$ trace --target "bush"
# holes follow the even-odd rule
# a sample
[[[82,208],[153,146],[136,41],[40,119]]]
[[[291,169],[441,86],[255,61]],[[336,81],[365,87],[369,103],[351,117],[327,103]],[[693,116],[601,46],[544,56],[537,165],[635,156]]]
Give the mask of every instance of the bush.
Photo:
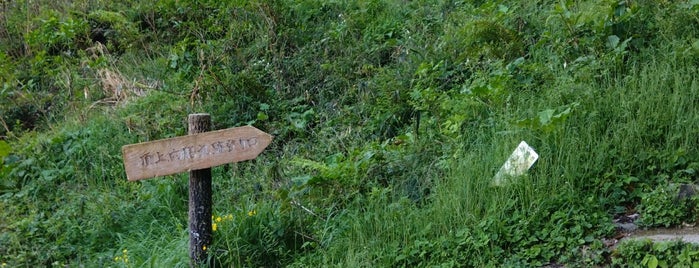
[[[632,240],[620,244],[613,252],[611,256],[611,267],[627,267],[632,264],[642,267],[694,267],[699,265],[699,247],[695,244],[678,241],[656,243],[649,240]]]
[[[642,196],[641,202],[638,208],[640,215],[640,225],[650,227],[666,227],[677,226],[683,223],[692,224],[696,222],[696,217],[695,213],[697,205],[697,197],[685,197],[680,195],[679,184],[671,184],[667,186],[661,186]]]
[[[39,51],[45,51],[52,56],[58,55],[61,53],[71,54],[76,53],[78,49],[85,48],[89,45],[89,24],[81,18],[64,17],[60,14],[56,12],[49,12],[42,18],[38,18],[40,26],[27,34],[26,39],[27,44],[33,49]]]

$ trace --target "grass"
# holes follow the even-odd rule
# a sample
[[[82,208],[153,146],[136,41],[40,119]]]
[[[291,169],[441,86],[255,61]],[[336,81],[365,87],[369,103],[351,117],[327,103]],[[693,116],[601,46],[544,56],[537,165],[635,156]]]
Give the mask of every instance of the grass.
[[[612,217],[657,205],[649,193],[670,183],[697,181],[699,125],[696,39],[696,6],[690,2],[583,1],[542,1],[527,3],[508,1],[367,1],[347,2],[306,0],[229,2],[159,1],[149,4],[99,1],[51,2],[52,13],[42,1],[3,5],[0,45],[6,52],[0,52],[0,157],[0,263],[11,267],[46,266],[173,267],[188,266],[187,189],[186,174],[127,183],[121,162],[121,145],[185,135],[187,113],[210,112],[216,129],[250,124],[276,136],[273,142],[258,159],[213,168],[215,235],[209,252],[222,266],[455,267],[567,265],[589,267],[659,262],[682,264],[698,262],[691,247],[669,246],[685,253],[674,255],[663,246],[632,245],[610,250],[602,241],[615,235]],[[531,171],[502,187],[492,186],[492,177],[522,139],[534,147],[541,157]]]

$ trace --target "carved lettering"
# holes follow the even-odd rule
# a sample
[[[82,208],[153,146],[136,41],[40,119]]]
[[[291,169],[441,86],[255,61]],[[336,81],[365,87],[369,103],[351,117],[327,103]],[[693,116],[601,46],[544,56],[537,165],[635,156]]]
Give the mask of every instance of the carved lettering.
[[[248,141],[251,146],[256,146],[258,143],[257,137],[252,137],[254,138],[250,138]]]
[[[211,145],[213,149],[213,154],[223,153],[224,147],[223,142],[219,141],[212,143]]]
[[[235,142],[234,140],[227,140],[225,144],[227,148],[227,151],[225,152],[230,152],[234,151],[236,147]]]
[[[272,138],[270,135],[250,126],[240,127],[195,134],[161,140],[129,145],[122,147],[125,168],[129,180],[137,180],[210,167],[232,162],[236,162],[253,159],[269,144]]]
[[[153,158],[153,155],[149,153],[145,153],[140,157],[141,161],[141,166],[146,166],[144,167],[150,166],[151,163]]]
[[[182,150],[183,158],[184,159],[191,159],[193,158],[192,151],[193,146],[189,146],[181,149]]]
[[[165,155],[160,152],[151,153],[149,152],[144,154],[140,157],[141,161],[141,166],[147,167],[153,165],[159,164],[160,162],[164,162],[169,161],[165,157]]]
[[[207,145],[199,145],[198,148],[193,150],[192,152],[193,152],[195,157],[203,157],[208,155],[209,153],[207,147]]]
[[[168,153],[156,152],[149,152],[145,153],[140,156],[141,166],[146,167],[158,164],[162,162],[168,162],[184,160],[189,160],[197,158],[203,158],[209,155],[212,155],[233,152],[237,150],[248,150],[256,146],[259,142],[256,136],[249,138],[230,139],[223,141],[217,141],[210,144],[206,144],[194,146],[186,146],[181,148],[173,149]]]
[[[157,157],[157,161],[154,163],[157,164],[161,162],[167,161],[167,159],[163,157],[166,156],[160,152],[156,152]]]
[[[249,148],[249,144],[247,139],[239,139],[239,143],[244,151],[245,150],[248,148]]]
[[[181,160],[183,159],[182,151],[177,149],[174,149],[169,153],[168,154],[170,161]]]

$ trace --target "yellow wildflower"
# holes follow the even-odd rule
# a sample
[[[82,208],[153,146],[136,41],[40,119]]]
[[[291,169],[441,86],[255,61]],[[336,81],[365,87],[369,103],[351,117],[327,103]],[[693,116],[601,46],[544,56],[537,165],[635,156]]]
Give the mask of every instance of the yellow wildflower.
[[[205,245],[201,248],[205,251],[207,250],[207,246]]]
[[[222,220],[222,218],[220,217],[218,217],[214,220],[217,222],[221,222]]]
[[[212,224],[212,229],[214,232],[217,231],[217,224],[215,223]]]
[[[252,216],[256,215],[256,211],[254,210],[252,210],[248,212],[248,216],[252,217]]]
[[[233,216],[232,214],[228,214],[226,217],[227,220],[232,220]]]
[[[115,256],[114,259],[115,262],[121,262],[128,263],[128,251],[127,249],[123,249],[122,251],[122,255],[120,256]]]

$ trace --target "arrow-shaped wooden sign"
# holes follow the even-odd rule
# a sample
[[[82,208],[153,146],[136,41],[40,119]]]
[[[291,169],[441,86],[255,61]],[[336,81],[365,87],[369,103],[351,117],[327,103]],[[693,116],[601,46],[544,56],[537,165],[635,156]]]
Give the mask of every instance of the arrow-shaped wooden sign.
[[[122,149],[125,168],[128,180],[132,181],[173,174],[187,171],[207,168],[228,163],[254,159],[271,143],[272,136],[252,126],[239,127],[184,136],[142,143],[123,146]]]
[[[189,171],[189,208],[188,212],[190,240],[189,250],[192,267],[198,266],[208,260],[207,247],[211,246],[213,239],[212,230],[212,198],[211,167],[227,163],[243,161],[256,158],[271,142],[272,136],[252,126],[239,127],[209,132],[211,121],[210,115],[205,113],[188,115],[189,135],[173,138],[122,146],[124,164],[128,180],[132,181]]]

